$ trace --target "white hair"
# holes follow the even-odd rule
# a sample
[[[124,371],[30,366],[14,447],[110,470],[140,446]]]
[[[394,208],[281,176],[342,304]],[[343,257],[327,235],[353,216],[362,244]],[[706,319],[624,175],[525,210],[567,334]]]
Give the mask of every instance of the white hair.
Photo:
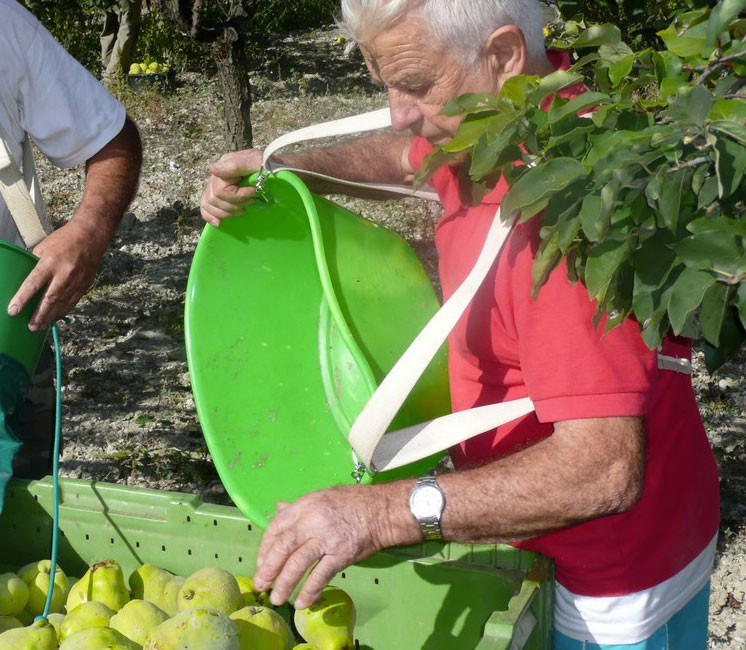
[[[437,47],[454,53],[467,63],[476,63],[479,59],[484,44],[495,29],[508,24],[514,24],[522,30],[530,57],[540,59],[545,55],[543,29],[546,23],[544,9],[538,0],[341,0],[342,15],[341,26],[351,38],[360,43],[364,43],[395,23],[410,11],[419,10],[425,27]]]

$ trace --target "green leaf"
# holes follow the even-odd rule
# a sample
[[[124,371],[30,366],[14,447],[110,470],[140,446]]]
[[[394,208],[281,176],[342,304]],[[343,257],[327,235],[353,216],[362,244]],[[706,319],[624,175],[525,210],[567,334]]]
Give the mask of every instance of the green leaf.
[[[496,107],[496,99],[494,95],[489,93],[468,93],[455,98],[443,107],[441,114],[449,116],[456,116],[464,114],[468,112],[473,112],[481,109],[492,110]]]
[[[585,30],[572,44],[572,47],[577,48],[596,47],[601,45],[619,43],[621,40],[621,32],[619,28],[614,25],[608,24],[594,25]]]
[[[678,225],[679,214],[684,187],[688,184],[688,180],[689,170],[684,169],[680,169],[673,172],[668,172],[661,174],[660,181],[660,194],[657,204],[659,213],[665,226],[672,232],[676,232]]]
[[[746,8],[746,0],[721,0],[713,9],[708,20],[706,38],[708,46],[714,46],[718,35],[725,30],[732,21],[737,18],[740,12]]]
[[[719,232],[736,234],[742,237],[746,237],[746,222],[725,216],[721,215],[716,217],[709,216],[701,217],[690,222],[687,226],[687,230],[693,234],[699,235],[699,234]]]
[[[712,108],[714,101],[712,94],[700,84],[692,87],[688,86],[679,88],[674,97],[670,99],[668,113],[670,118],[680,125],[682,123],[703,126],[707,119]]]
[[[746,146],[746,127],[742,124],[731,121],[724,121],[718,120],[710,123],[709,125],[709,129],[718,131],[731,137],[742,145]]]
[[[635,58],[632,54],[616,62],[609,65],[608,74],[613,87],[617,87],[620,83],[632,70]]]
[[[718,181],[718,194],[721,199],[731,196],[740,186],[746,167],[746,148],[727,137],[720,137],[715,141],[716,161],[716,169]]]
[[[661,230],[645,241],[635,253],[634,258],[635,280],[635,290],[651,292],[663,286],[670,274],[676,258],[675,254],[668,246],[673,240],[671,233]]]
[[[591,298],[596,298],[600,292],[609,282],[613,275],[628,256],[631,244],[629,240],[616,240],[606,239],[592,248],[588,256],[585,272],[585,284]]]
[[[599,241],[608,229],[609,223],[609,211],[604,209],[604,204],[600,195],[593,194],[589,194],[583,201],[579,216],[583,231],[588,240],[595,243]]]
[[[456,153],[467,149],[473,146],[477,143],[481,136],[485,135],[492,123],[496,121],[506,121],[505,116],[500,114],[477,114],[477,116],[468,115],[461,123],[454,137],[449,141],[442,145],[442,150],[446,152]]]
[[[744,328],[746,328],[746,283],[742,282],[743,283],[739,284],[736,290],[736,300],[737,308],[741,323]]]
[[[700,324],[703,336],[712,346],[717,347],[719,342],[721,328],[729,300],[729,287],[722,283],[716,282],[707,289],[704,293],[700,313]]]
[[[746,137],[746,127],[743,127],[743,122],[746,121],[746,101],[735,99],[719,99],[716,100],[708,117],[711,120],[717,122],[721,120],[728,121],[740,122],[740,124],[732,124],[736,129],[741,131],[742,137]],[[741,144],[746,144],[743,140]],[[740,137],[735,139],[741,140]]]
[[[556,232],[548,239],[544,239],[533,265],[532,272],[532,297],[536,299],[539,289],[544,285],[552,271],[558,266],[562,259],[562,255],[559,249],[559,237]]]
[[[719,341],[717,347],[711,345],[706,340],[704,345],[705,361],[708,372],[713,373],[738,351],[746,340],[746,333],[733,307],[728,307],[725,312],[719,335]]]
[[[531,97],[531,102],[535,105],[541,105],[546,98],[562,89],[577,83],[583,81],[583,76],[579,74],[563,70],[558,70],[541,78],[538,87]]]
[[[673,284],[668,304],[668,313],[674,334],[679,335],[684,331],[689,321],[695,313],[702,301],[704,294],[716,281],[712,274],[705,271],[696,270],[686,267],[679,275]]]
[[[588,91],[568,101],[556,97],[549,111],[549,123],[555,123],[569,116],[578,114],[601,104],[607,103],[611,101],[610,97],[604,93],[592,92]]]
[[[718,196],[718,187],[719,183],[716,175],[714,175],[706,178],[706,179],[698,193],[698,209],[706,208],[709,207]]]
[[[674,54],[685,59],[689,59],[695,57],[706,58],[709,50],[707,43],[707,23],[701,23],[687,29],[681,35],[675,25],[671,25],[667,29],[657,32],[664,42],[668,50]]]
[[[505,214],[509,215],[521,211],[523,221],[545,208],[551,195],[567,186],[576,179],[587,175],[587,169],[582,163],[570,158],[556,158],[529,170],[513,185],[503,200],[502,207]]]
[[[704,234],[683,238],[670,246],[686,266],[696,270],[717,270],[723,273],[737,274],[743,264],[744,251],[741,237],[735,233],[711,231]]]

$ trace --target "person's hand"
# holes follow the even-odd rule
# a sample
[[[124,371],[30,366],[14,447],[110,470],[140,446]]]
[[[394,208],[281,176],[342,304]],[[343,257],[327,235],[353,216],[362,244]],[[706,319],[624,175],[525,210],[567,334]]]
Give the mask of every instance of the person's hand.
[[[253,199],[255,192],[253,187],[240,187],[239,183],[246,177],[260,168],[262,161],[262,151],[257,149],[251,149],[224,154],[217,162],[210,165],[211,176],[204,189],[200,201],[201,215],[204,220],[214,226],[219,226],[222,219],[229,218],[240,212],[243,207]]]
[[[29,330],[40,331],[45,329],[54,321],[66,315],[74,306],[92,284],[104,251],[108,242],[108,237],[73,220],[53,232],[35,247],[33,252],[39,259],[35,268],[31,271],[7,306],[8,313],[12,316],[17,315],[38,292],[43,290],[42,297],[29,323]]]
[[[396,532],[390,524],[390,514],[397,509],[391,504],[399,499],[399,488],[394,488],[395,497],[389,498],[391,491],[385,485],[373,486],[343,486],[310,493],[291,504],[280,502],[275,516],[265,532],[259,551],[254,584],[259,591],[271,590],[270,599],[275,606],[286,602],[307,571],[313,567],[294,603],[297,610],[309,606],[317,599],[321,591],[338,572],[386,547],[415,541],[420,528],[414,527],[415,538],[411,540],[396,540]]]

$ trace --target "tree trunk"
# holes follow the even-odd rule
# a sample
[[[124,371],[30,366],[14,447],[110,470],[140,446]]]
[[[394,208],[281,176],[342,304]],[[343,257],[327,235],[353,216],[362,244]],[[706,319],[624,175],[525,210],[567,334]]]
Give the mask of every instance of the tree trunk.
[[[237,150],[251,148],[253,139],[250,113],[251,109],[251,87],[248,72],[248,59],[242,36],[232,26],[223,31],[221,36],[210,44],[212,54],[217,65],[217,74],[224,105],[225,130],[224,135],[226,143],[231,150]]]

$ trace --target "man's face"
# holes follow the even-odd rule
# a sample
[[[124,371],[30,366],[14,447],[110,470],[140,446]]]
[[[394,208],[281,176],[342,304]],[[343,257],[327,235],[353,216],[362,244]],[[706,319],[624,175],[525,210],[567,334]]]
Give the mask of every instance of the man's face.
[[[440,111],[449,101],[465,93],[497,92],[497,83],[490,71],[490,65],[472,66],[468,70],[454,54],[437,51],[429,44],[416,15],[410,15],[360,47],[374,81],[384,86],[388,93],[393,128],[399,131],[410,130],[413,134],[427,138],[433,144],[443,143],[455,135],[462,116],[450,117],[440,115]]]

